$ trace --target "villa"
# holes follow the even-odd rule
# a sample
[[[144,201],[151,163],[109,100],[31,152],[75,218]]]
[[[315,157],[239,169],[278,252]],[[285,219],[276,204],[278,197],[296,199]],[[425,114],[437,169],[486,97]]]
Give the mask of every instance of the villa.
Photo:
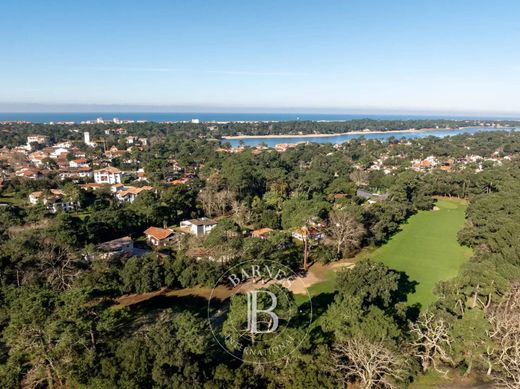
[[[148,245],[157,246],[163,246],[167,245],[170,241],[174,239],[175,236],[173,230],[169,229],[162,228],[156,227],[150,227],[143,232],[146,237]]]
[[[122,172],[118,169],[110,166],[105,168],[94,171],[94,182],[101,184],[108,184],[112,185],[121,183],[122,176]]]
[[[217,223],[215,220],[206,218],[202,218],[198,219],[194,219],[182,221],[180,224],[181,229],[186,232],[190,233],[198,237],[206,235],[215,227],[216,227]]]

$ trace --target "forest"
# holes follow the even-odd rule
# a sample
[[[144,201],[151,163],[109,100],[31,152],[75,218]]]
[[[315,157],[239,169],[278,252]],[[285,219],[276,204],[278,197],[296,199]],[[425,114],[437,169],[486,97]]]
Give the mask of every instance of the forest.
[[[302,144],[283,152],[246,148],[240,153],[222,152],[216,137],[240,133],[248,134],[338,132],[366,129],[397,129],[461,125],[452,121],[391,122],[362,120],[340,123],[303,122],[211,125],[146,123],[125,125],[128,135],[147,138],[147,143],[107,162],[130,173],[142,167],[153,190],[142,193],[132,202],[116,202],[109,188],[87,191],[78,188],[81,183],[61,179],[52,167],[37,180],[14,177],[9,161],[0,161],[4,180],[0,193],[0,386],[7,388],[152,388],[335,388],[354,384],[364,388],[406,388],[425,375],[468,377],[510,388],[520,387],[520,204],[520,135],[516,132],[487,132],[443,138],[383,141],[358,139],[342,144]],[[222,350],[209,331],[205,297],[189,295],[122,306],[116,302],[123,295],[214,286],[225,271],[241,261],[274,262],[304,276],[310,264],[332,264],[347,259],[354,261],[356,266],[338,270],[334,292],[313,297],[314,318],[311,328],[299,322],[288,323],[287,336],[305,340],[284,360],[260,365],[241,362]],[[435,302],[427,306],[408,303],[408,295],[415,291],[411,277],[374,260],[357,256],[386,244],[417,211],[433,210],[439,198],[458,198],[468,202],[464,226],[458,233],[459,244],[472,249],[472,257],[461,266],[457,276],[434,285]],[[150,249],[143,255],[108,260],[98,254],[98,244],[128,235],[144,247],[143,232],[150,226],[178,226],[182,220],[204,217],[219,221],[206,237],[180,236],[172,246]],[[1,126],[0,144],[7,150],[23,144],[28,133],[50,135],[49,142],[71,140],[95,166],[106,160],[101,149],[80,144],[84,127],[8,124]],[[44,205],[29,206],[26,199],[31,192],[59,189],[82,205],[80,211],[51,213]],[[235,295],[218,307],[225,313],[216,336],[224,342],[229,326],[243,317],[241,295]],[[104,138],[103,148],[124,147],[124,138],[103,132],[114,126],[88,126],[94,139]],[[297,240],[291,232],[323,225],[324,240]],[[267,227],[273,231],[266,240],[253,237],[250,232]],[[429,158],[438,162],[437,167],[414,168],[414,163]],[[223,260],[194,259],[195,250]],[[264,343],[250,340],[251,348],[271,347],[267,336]],[[135,174],[127,173],[124,182],[140,185]],[[364,192],[380,195],[381,200],[367,202]],[[190,178],[184,184],[172,185],[181,176]]]

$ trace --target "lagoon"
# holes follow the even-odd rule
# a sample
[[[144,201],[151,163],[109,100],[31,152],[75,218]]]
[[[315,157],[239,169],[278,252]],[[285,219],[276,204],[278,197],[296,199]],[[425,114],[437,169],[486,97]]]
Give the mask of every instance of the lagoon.
[[[360,132],[333,135],[297,136],[276,136],[254,137],[231,137],[222,141],[229,142],[232,147],[237,147],[241,144],[252,147],[265,143],[269,147],[273,147],[279,144],[293,144],[301,142],[341,144],[350,140],[363,138],[368,139],[387,140],[391,138],[402,139],[400,138],[411,139],[424,138],[429,136],[442,137],[464,134],[474,134],[479,132],[494,131],[511,131],[516,130],[513,128],[475,127],[468,127],[456,129],[440,129],[412,131],[400,131],[374,132],[358,133]]]

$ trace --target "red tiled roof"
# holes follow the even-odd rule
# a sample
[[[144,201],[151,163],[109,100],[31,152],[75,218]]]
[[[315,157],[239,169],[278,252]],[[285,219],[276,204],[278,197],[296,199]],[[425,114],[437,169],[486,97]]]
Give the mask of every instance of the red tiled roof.
[[[93,190],[100,188],[104,186],[102,184],[92,183],[86,183],[88,184],[84,184],[80,185],[80,188],[87,190],[88,189],[95,189]]]
[[[173,234],[174,233],[170,230],[156,227],[149,227],[148,229],[144,231],[144,235],[151,236],[158,240],[162,240],[167,238]]]
[[[251,235],[254,237],[261,237],[266,236],[273,231],[271,228],[260,228],[262,229],[258,229],[251,232]]]
[[[110,166],[105,168],[103,168],[95,171],[101,173],[103,172],[112,173],[114,174],[121,173],[121,170],[118,169],[114,167]]]

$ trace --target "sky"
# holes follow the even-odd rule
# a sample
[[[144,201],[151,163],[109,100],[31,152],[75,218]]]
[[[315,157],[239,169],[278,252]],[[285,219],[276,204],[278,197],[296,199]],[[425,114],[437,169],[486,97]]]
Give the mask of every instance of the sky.
[[[161,109],[236,112],[298,112],[458,113],[495,113],[520,114],[520,21],[520,0],[262,0],[91,0],[87,1],[71,0],[0,0],[0,111],[70,110],[116,104],[121,110]]]

